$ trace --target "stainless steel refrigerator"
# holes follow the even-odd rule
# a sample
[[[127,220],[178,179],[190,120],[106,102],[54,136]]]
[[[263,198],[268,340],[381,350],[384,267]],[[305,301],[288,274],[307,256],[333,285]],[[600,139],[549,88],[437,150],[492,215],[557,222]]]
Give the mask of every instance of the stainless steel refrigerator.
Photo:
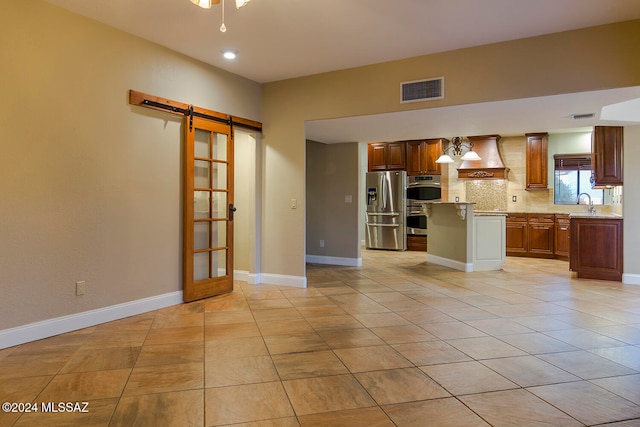
[[[367,172],[366,177],[366,248],[373,249],[406,250],[406,192],[407,178],[406,171],[386,171],[384,172]]]

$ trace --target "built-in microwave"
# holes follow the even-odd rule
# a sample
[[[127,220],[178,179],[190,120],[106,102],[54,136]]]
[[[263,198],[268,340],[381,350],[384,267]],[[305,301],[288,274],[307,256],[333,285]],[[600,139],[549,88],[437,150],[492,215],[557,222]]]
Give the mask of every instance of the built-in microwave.
[[[441,179],[440,175],[423,175],[421,176],[409,176],[407,187],[407,216],[406,220],[407,234],[412,235],[427,235],[427,219],[422,201],[441,201]]]

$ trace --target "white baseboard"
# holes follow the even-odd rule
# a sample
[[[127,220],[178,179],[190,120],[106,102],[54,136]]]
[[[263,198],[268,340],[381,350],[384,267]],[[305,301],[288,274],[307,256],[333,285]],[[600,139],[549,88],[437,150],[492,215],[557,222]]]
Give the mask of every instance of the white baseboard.
[[[261,274],[257,273],[249,273],[248,271],[234,270],[234,280],[247,282],[247,284],[253,285],[261,283]]]
[[[273,274],[251,273],[247,271],[238,270],[234,270],[234,280],[240,281],[244,281],[251,285],[259,285],[260,283],[299,287],[306,287],[306,277],[290,276]]]
[[[256,273],[254,274],[248,274],[247,279],[247,283],[250,284],[254,285],[255,284],[260,284],[262,279],[262,275],[260,273]]]
[[[622,283],[626,285],[640,285],[640,274],[636,274],[624,273],[622,276]]]
[[[474,268],[473,263],[466,263],[459,261],[441,257],[433,255],[427,253],[427,262],[452,268],[460,271],[469,272],[473,272]]]
[[[182,290],[128,302],[74,314],[41,321],[0,331],[0,349],[9,347],[77,330],[151,311],[183,303]]]
[[[473,264],[473,271],[492,271],[501,270],[503,267],[504,261],[499,259],[488,259],[486,260],[476,260]]]
[[[233,279],[237,281],[243,281],[248,282],[249,273],[248,271],[240,270],[234,270],[234,272]]]
[[[297,287],[302,288],[307,288],[307,281],[306,277],[302,276],[294,276],[274,274],[264,273],[260,273],[260,281],[259,283],[276,285]]]
[[[351,266],[358,267],[362,266],[362,258],[356,258],[334,257],[326,256],[310,255],[306,255],[306,263],[326,264],[330,265]]]

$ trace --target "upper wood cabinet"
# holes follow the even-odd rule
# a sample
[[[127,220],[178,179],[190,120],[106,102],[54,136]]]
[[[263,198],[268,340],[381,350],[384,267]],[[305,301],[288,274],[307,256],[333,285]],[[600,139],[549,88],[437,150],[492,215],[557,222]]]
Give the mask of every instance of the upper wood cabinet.
[[[623,148],[623,127],[603,126],[596,126],[593,133],[592,140],[592,153],[593,159],[592,163],[593,177],[593,184],[596,186],[615,186],[623,184],[623,172],[622,168]]]
[[[375,143],[368,143],[368,171],[374,171],[397,170],[404,170],[406,166],[405,161],[405,156],[406,148],[404,142],[377,142]]]
[[[548,162],[547,153],[548,133],[527,133],[526,138],[526,190],[546,190],[548,187],[548,170],[547,166]]]
[[[386,170],[386,164],[387,166],[386,157],[386,143],[368,143],[368,171],[382,171]]]
[[[432,139],[428,140],[406,141],[406,169],[408,175],[441,175],[441,166],[436,161],[442,153],[443,139]]]

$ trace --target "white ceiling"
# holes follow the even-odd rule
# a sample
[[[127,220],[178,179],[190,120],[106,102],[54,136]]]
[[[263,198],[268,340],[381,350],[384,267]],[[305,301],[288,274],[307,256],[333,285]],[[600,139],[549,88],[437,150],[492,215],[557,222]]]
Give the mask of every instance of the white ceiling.
[[[187,0],[45,0],[50,3],[167,47],[217,67],[262,83],[496,42],[640,18],[640,1],[636,0],[254,0],[237,11],[232,0],[225,0],[225,34],[219,31],[222,6],[217,4],[210,10],[201,9]],[[474,106],[453,107],[427,111],[404,113],[309,123],[308,138],[328,142],[421,138],[429,135],[402,136],[407,127],[443,125],[438,135],[525,132],[551,128],[546,124],[547,116],[535,106],[549,110],[549,101],[559,102],[563,97],[534,100],[483,105],[482,111],[494,112],[480,120],[475,116],[463,121],[462,113],[481,114]],[[553,128],[568,126],[566,115],[585,111],[588,97],[580,96],[582,104],[564,105],[565,109],[554,112]],[[606,103],[620,102],[639,97],[638,91],[630,95],[618,94],[607,98]],[[236,49],[240,54],[235,61],[223,60],[221,53],[226,48]],[[355,122],[368,133],[359,133],[352,127]],[[456,108],[456,123],[447,124]],[[517,125],[527,117],[525,129]],[[520,114],[516,114],[517,108],[527,108]],[[506,127],[506,116],[511,122]]]
[[[585,131],[597,125],[619,126],[640,124],[640,86],[626,88],[561,95],[465,105],[354,117],[311,121],[306,123],[307,138],[315,141],[327,143],[374,141],[389,141],[476,135],[497,134],[505,136],[537,132],[559,133]],[[595,113],[595,118],[572,120],[571,114]],[[607,109],[608,114],[603,118],[600,110],[605,106],[612,106]]]

